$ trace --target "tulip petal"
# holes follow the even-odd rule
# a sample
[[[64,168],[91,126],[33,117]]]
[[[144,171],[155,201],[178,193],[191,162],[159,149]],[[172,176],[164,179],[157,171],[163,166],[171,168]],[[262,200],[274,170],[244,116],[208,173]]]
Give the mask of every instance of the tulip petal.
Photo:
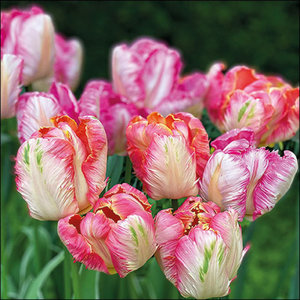
[[[158,200],[164,198],[178,199],[183,197],[192,196],[196,196],[198,192],[196,173],[196,167],[195,154],[191,151],[190,151],[184,138],[180,136],[154,136],[154,137],[146,153],[145,169],[146,173],[144,180],[147,192],[152,199]]]
[[[295,154],[287,150],[284,152],[284,156],[280,157],[276,151],[270,152],[264,149],[257,149],[256,151],[259,156],[264,156],[266,160],[266,166],[263,174],[256,171],[251,162],[253,159],[250,152],[245,158],[250,167],[249,168],[252,177],[257,176],[253,181],[257,183],[253,190],[253,200],[251,198],[246,201],[253,201],[254,209],[252,217],[254,221],[259,216],[271,210],[279,200],[287,192],[291,185],[298,168],[297,158],[296,158]],[[252,211],[246,212],[251,218]],[[258,164],[257,158],[255,164]]]
[[[111,222],[101,213],[87,213],[87,214],[82,221],[80,225],[80,230],[82,234],[91,247],[93,252],[97,254],[104,262],[102,268],[106,274],[111,274],[115,273],[115,269],[113,265],[110,253],[106,243],[106,239],[108,235],[110,230],[110,226]]]
[[[240,157],[221,152],[220,150],[216,150],[207,163],[200,186],[200,195],[207,201],[213,201],[223,210],[230,208],[234,208],[238,211],[241,221],[245,213],[247,190],[247,186],[249,182],[249,172]]]
[[[4,54],[1,60],[1,119],[5,118],[9,118],[15,116],[16,112],[16,105],[18,98],[19,94],[21,91],[21,82],[23,63],[23,59],[20,58],[14,55],[8,54]]]
[[[86,181],[88,189],[86,196],[91,205],[94,205],[98,198],[100,193],[102,192],[106,185],[105,175],[106,173],[107,151],[107,141],[105,131],[100,121],[93,117],[86,116],[80,118],[80,123],[78,129],[77,134],[85,146],[87,153],[87,157],[82,163],[81,169]]]
[[[184,236],[179,242],[175,252],[178,275],[178,280],[177,287],[183,297],[192,297],[198,299],[204,299],[212,297],[221,297],[227,295],[229,292],[229,285],[230,281],[225,271],[226,253],[227,255],[226,247],[220,236],[215,234],[213,231],[206,231],[199,228],[196,228],[190,232],[189,236]]]
[[[76,260],[83,263],[90,269],[95,270],[109,274],[109,272],[102,258],[95,252],[93,250],[92,246],[88,242],[86,238],[80,233],[81,222],[82,224],[80,215],[74,215],[65,218],[58,221],[58,229],[57,227],[58,234],[61,240],[70,252],[74,258]]]
[[[138,216],[137,214],[128,216],[125,220],[120,220],[115,227],[112,228],[107,239],[107,244],[112,256],[112,260],[117,272],[119,273],[120,277],[125,277],[128,273],[141,267],[154,253],[156,249],[156,245],[154,242],[155,236],[152,216],[150,213],[146,213],[141,211]]]
[[[36,131],[41,127],[48,126],[52,126],[51,118],[57,115],[62,115],[63,111],[57,101],[53,96],[49,94],[36,92],[23,94],[19,99],[17,107],[18,133],[19,138],[21,143],[30,138],[32,134]]]
[[[230,209],[222,213],[216,214],[212,219],[210,223],[210,227],[219,232],[224,242],[229,249],[226,260],[227,272],[229,276],[229,280],[232,280],[237,274],[238,269],[242,261],[243,255],[243,245],[242,234],[240,226],[238,223],[238,214],[234,209]]]
[[[129,49],[126,45],[121,45],[114,48],[112,54],[112,75],[114,90],[134,103],[145,98],[145,93],[141,76],[143,66],[143,62],[141,58],[135,53]]]
[[[74,172],[72,167],[73,161],[73,148],[67,141],[59,139],[38,139],[30,139],[21,145],[17,154],[15,170],[16,170],[16,179],[17,189],[22,195],[28,206],[31,217],[41,220],[57,220],[78,211],[78,205],[74,197],[74,187],[73,182]]]

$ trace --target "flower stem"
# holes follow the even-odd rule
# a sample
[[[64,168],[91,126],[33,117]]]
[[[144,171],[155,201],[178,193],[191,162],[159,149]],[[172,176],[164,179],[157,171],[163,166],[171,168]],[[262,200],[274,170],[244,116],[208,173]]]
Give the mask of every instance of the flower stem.
[[[172,207],[175,212],[178,208],[178,200],[176,199],[171,199]]]

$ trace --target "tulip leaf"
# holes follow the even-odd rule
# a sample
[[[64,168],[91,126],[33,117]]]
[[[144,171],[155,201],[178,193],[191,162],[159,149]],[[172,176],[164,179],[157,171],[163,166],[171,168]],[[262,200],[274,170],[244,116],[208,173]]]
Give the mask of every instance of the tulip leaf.
[[[39,292],[45,281],[52,271],[63,261],[64,257],[64,251],[61,251],[61,252],[51,259],[43,269],[39,275],[34,279],[29,287],[27,292],[24,298],[27,299],[33,299],[38,297],[39,293]]]

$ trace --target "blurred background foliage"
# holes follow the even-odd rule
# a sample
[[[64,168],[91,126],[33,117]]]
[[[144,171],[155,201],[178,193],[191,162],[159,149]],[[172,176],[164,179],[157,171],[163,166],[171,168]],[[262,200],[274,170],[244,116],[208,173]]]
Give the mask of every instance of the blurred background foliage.
[[[147,36],[166,42],[169,46],[180,50],[184,64],[183,74],[195,71],[206,72],[211,64],[216,61],[224,61],[228,68],[238,64],[244,64],[255,68],[262,73],[280,75],[294,86],[299,84],[299,1],[294,1],[145,1],[1,1],[1,11],[15,7],[24,8],[37,4],[52,16],[57,31],[68,37],[75,37],[80,39],[84,46],[84,65],[80,84],[75,93],[78,99],[87,81],[97,78],[110,80],[110,52],[113,46],[122,42],[130,43],[141,36]],[[56,222],[39,222],[29,217],[25,203],[15,189],[13,169],[14,163],[13,159],[19,146],[16,141],[5,135],[1,135],[1,298],[72,298],[127,298],[180,298],[179,293],[165,278],[153,258],[149,260],[145,266],[121,280],[116,275],[110,276],[86,269],[78,263],[73,263],[70,254],[65,251],[56,233]],[[299,299],[299,170],[292,187],[271,212],[265,215],[250,225],[243,225],[244,241],[251,240],[251,249],[247,254],[236,279],[232,284],[230,299],[270,298],[275,299]],[[123,167],[126,161],[112,157],[115,167],[108,170],[117,182],[124,182]],[[16,134],[15,119],[1,121],[1,132]],[[295,152],[299,160],[299,134],[291,140],[284,143],[284,148]],[[202,120],[212,140],[219,134],[204,112]],[[131,185],[137,181],[132,177]]]

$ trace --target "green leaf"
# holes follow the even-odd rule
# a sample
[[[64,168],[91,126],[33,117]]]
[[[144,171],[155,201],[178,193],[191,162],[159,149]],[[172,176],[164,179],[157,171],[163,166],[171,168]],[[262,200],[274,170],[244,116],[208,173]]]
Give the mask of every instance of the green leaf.
[[[26,299],[30,299],[37,298],[39,293],[39,291],[42,287],[45,281],[53,270],[63,261],[64,257],[64,251],[62,251],[52,259],[49,262],[43,269],[39,275],[34,279],[29,287],[27,292],[24,298]]]

